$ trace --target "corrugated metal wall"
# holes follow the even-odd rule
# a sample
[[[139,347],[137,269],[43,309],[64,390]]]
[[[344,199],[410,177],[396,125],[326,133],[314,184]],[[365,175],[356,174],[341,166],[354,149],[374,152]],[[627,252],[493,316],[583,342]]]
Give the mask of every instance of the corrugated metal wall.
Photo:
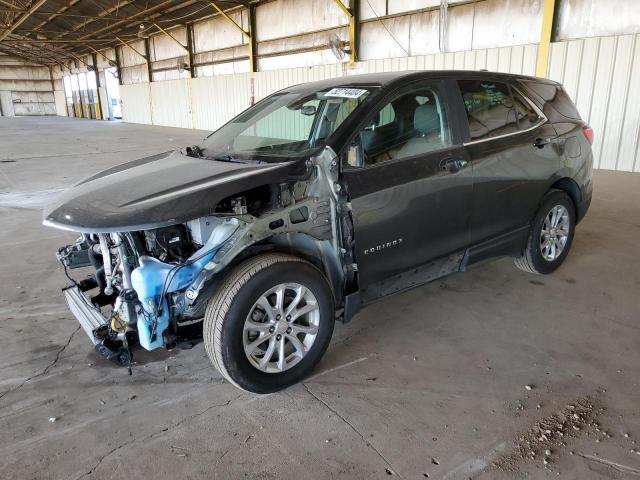
[[[189,91],[189,80],[169,80],[171,81],[155,82],[151,83],[151,122],[156,125],[171,126],[186,128],[192,128],[191,111],[192,100]],[[123,98],[123,105],[126,103]]]
[[[639,35],[624,35],[553,43],[549,65],[549,78],[562,82],[577,105],[582,117],[590,123],[595,131],[594,155],[597,168],[631,171],[640,171],[639,150],[640,112],[633,102],[640,94],[640,60]],[[148,84],[121,86],[125,121],[166,125],[214,130],[249,106],[251,95],[251,81],[247,73],[152,83],[150,99]],[[537,44],[366,61],[347,68],[346,63],[256,72],[253,83],[256,101],[278,90],[294,84],[346,75],[371,72],[419,70],[461,69],[476,70],[480,69],[529,75],[534,75],[537,55]]]
[[[55,102],[55,106],[56,114],[60,116],[67,116],[65,92],[64,91],[56,90],[54,92]]]
[[[123,119],[124,121],[133,123],[152,124],[151,104],[150,93],[150,84],[146,83],[125,85],[120,86],[120,93],[122,101]]]
[[[0,110],[4,116],[43,115],[56,115],[56,106],[52,79],[48,68],[38,65],[29,64],[19,58],[8,55],[0,54]]]
[[[109,114],[109,104],[108,106],[109,101],[106,88],[102,86],[98,88],[100,96],[100,106],[103,118],[108,120]],[[103,74],[101,82],[104,82],[104,76]],[[64,98],[64,91],[63,93],[63,100]]]
[[[236,74],[196,78],[191,80],[191,85],[193,112],[193,127],[198,129],[215,130],[239,113],[250,106],[250,83],[249,74]]]
[[[549,77],[564,84],[567,91],[576,104],[583,119],[589,122],[595,132],[594,151],[595,168],[640,172],[639,148],[640,120],[640,111],[637,100],[640,96],[640,34],[609,37],[592,38],[552,44],[549,68]]]

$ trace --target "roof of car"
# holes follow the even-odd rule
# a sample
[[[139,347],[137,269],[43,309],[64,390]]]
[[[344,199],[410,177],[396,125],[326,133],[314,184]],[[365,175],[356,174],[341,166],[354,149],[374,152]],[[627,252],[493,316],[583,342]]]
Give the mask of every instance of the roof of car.
[[[371,73],[337,77],[291,86],[283,90],[294,92],[298,92],[315,91],[342,86],[384,86],[405,80],[434,77],[443,78],[448,78],[483,77],[495,79],[528,79],[543,82],[550,82],[549,80],[517,74],[512,74],[499,72],[458,70],[416,70],[410,71]]]

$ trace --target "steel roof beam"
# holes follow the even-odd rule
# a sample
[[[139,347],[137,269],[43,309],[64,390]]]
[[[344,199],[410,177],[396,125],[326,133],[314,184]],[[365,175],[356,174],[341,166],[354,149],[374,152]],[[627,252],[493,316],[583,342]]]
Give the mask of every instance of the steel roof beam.
[[[48,0],[36,0],[27,11],[20,16],[7,28],[0,34],[0,41],[2,41],[18,27],[31,16],[31,14],[43,5]]]
[[[36,30],[44,26],[50,22],[54,19],[61,13],[63,13],[81,1],[82,0],[71,0],[68,4],[63,7],[60,8],[56,13],[51,15],[46,19],[37,25],[34,29]]]
[[[117,5],[101,12],[96,19],[91,19],[75,26],[68,31],[61,34],[62,37],[70,33],[72,33],[84,28],[88,25],[100,20],[97,19],[101,18],[111,14],[112,13],[133,3],[136,0],[126,0],[120,4],[119,0]],[[117,23],[117,21],[122,21],[122,19],[115,19]]]

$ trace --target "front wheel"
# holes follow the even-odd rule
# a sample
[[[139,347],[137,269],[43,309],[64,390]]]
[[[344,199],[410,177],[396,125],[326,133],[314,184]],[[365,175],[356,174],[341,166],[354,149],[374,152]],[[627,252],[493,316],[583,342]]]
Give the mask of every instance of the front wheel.
[[[206,351],[214,366],[232,383],[242,389],[255,393],[272,393],[302,380],[318,362],[328,347],[334,327],[334,313],[333,298],[323,274],[311,264],[296,257],[280,254],[265,254],[249,259],[230,272],[208,304],[204,320],[203,331]]]
[[[568,254],[572,243],[575,227],[575,209],[573,201],[563,190],[551,190],[545,197],[534,219],[526,246],[522,256],[515,259],[515,266],[529,273],[548,274],[556,270],[562,263]]]

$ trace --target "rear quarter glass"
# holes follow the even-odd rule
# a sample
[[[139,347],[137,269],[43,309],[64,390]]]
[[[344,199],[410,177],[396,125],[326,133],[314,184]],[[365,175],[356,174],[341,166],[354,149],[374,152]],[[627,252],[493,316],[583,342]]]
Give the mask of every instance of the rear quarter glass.
[[[581,121],[580,115],[574,103],[561,85],[553,83],[542,82],[538,82],[534,80],[521,80],[521,84],[525,86],[532,98],[539,106],[543,105],[548,108],[550,106],[559,114],[564,117],[569,119]]]

